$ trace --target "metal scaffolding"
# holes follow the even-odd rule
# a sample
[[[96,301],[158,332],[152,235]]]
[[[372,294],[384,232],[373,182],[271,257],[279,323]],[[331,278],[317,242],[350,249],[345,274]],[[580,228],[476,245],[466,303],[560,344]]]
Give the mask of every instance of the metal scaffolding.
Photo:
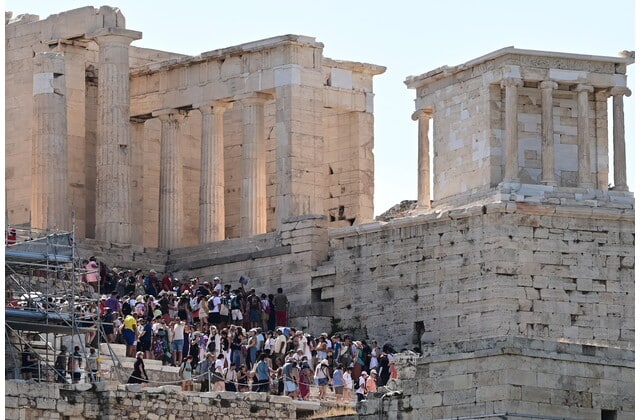
[[[67,382],[54,367],[55,357],[63,344],[71,351],[76,345],[80,347],[83,360],[86,360],[89,350],[88,345],[96,348],[99,358],[103,342],[112,366],[122,367],[104,336],[99,314],[84,314],[83,307],[93,303],[97,309],[101,295],[81,282],[85,271],[77,252],[73,232],[65,232],[34,229],[16,226],[7,226],[5,237],[5,379],[33,379],[45,382]],[[95,334],[95,338],[86,344],[85,338]],[[114,369],[120,381],[120,369]]]

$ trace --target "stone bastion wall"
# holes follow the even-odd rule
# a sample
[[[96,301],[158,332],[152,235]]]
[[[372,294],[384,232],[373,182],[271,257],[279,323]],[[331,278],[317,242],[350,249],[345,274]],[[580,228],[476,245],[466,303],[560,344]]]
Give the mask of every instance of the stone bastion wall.
[[[152,420],[201,419],[205,418],[213,420],[234,419],[296,419],[296,411],[293,401],[288,397],[273,396],[262,393],[232,393],[228,392],[192,393],[181,392],[178,386],[149,387],[142,390],[141,385],[120,385],[115,389],[99,388],[90,384],[69,385],[62,387],[58,384],[37,383],[32,381],[13,380],[5,382],[5,419],[10,420],[35,419],[65,419],[69,420],[90,419],[114,420],[123,418]]]

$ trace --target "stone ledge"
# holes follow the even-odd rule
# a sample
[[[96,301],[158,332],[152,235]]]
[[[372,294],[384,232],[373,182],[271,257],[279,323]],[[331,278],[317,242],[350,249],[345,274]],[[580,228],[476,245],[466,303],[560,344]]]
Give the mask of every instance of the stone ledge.
[[[543,358],[599,364],[605,364],[613,366],[633,367],[635,354],[633,350],[608,347],[575,343],[569,343],[520,337],[510,337],[505,336],[486,339],[472,340],[462,342],[446,343],[436,346],[430,347],[426,355],[416,358],[416,364],[426,364],[451,360],[493,356],[507,354],[511,354]]]

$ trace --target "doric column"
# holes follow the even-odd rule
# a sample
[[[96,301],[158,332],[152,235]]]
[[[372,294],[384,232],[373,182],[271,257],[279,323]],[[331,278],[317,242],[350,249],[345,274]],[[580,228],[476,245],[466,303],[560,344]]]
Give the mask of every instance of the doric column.
[[[199,106],[202,117],[201,164],[199,209],[200,213],[199,236],[199,243],[206,243],[225,239],[224,181],[224,150],[223,117],[226,110],[232,107],[232,103],[217,101]]]
[[[67,118],[66,86],[65,73],[65,57],[61,54],[49,52],[35,54],[34,61],[33,88],[33,113],[34,123],[32,153],[31,226],[37,228],[47,228],[65,230],[70,228],[68,202]]]
[[[542,183],[552,186],[556,186],[555,175],[555,162],[554,139],[553,110],[553,90],[558,88],[558,83],[551,81],[544,81],[539,84],[542,94],[542,131],[541,152],[542,174]]]
[[[614,190],[628,191],[627,179],[626,162],[625,130],[624,121],[624,112],[623,97],[632,95],[630,89],[623,87],[613,87],[610,92],[613,97],[612,109],[613,115],[613,156]]]
[[[583,84],[579,84],[572,89],[577,92],[577,130],[578,152],[578,187],[585,188],[593,188],[591,172],[591,156],[589,130],[589,117],[588,94],[594,91],[593,86]]]
[[[176,109],[165,109],[152,112],[153,117],[158,117],[161,121],[160,191],[158,246],[163,249],[172,249],[180,246],[182,238],[182,228],[181,169],[180,139],[180,125],[184,119],[185,113]]]
[[[129,77],[129,44],[134,40],[142,38],[140,32],[114,27],[102,29],[90,35],[99,46],[98,103],[96,170],[97,174],[96,191],[96,239],[120,243],[131,243],[131,199],[130,168],[131,158],[129,149],[130,143],[130,127],[129,118],[130,100]]]
[[[241,237],[247,237],[266,232],[266,206],[267,202],[266,193],[266,154],[264,134],[264,103],[271,98],[270,95],[259,93],[238,97],[243,107],[243,158],[241,202]]]
[[[430,193],[431,180],[430,177],[430,160],[431,162],[429,139],[428,135],[430,120],[433,114],[431,110],[423,109],[414,112],[412,116],[413,121],[418,120],[419,124],[418,131],[418,195],[417,209],[426,210],[431,208]]]
[[[144,168],[148,163],[145,159],[144,145],[145,141],[145,126],[146,118],[135,117],[130,119],[131,125],[131,181],[132,185],[131,190],[131,196],[132,244],[144,245],[144,226],[145,222],[144,211],[145,200],[144,177]]]
[[[519,182],[518,171],[518,136],[517,113],[517,101],[518,95],[517,88],[523,86],[523,79],[515,78],[509,78],[502,80],[501,85],[505,90],[505,164],[504,181],[509,182]]]

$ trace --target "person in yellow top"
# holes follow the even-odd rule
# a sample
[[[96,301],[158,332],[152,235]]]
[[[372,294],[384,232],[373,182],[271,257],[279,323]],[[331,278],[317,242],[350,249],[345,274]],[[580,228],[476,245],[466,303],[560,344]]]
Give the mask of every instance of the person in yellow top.
[[[125,341],[126,347],[126,357],[134,357],[136,352],[136,347],[135,342],[136,340],[137,322],[136,318],[130,314],[124,318],[123,325],[123,329],[122,333]]]

